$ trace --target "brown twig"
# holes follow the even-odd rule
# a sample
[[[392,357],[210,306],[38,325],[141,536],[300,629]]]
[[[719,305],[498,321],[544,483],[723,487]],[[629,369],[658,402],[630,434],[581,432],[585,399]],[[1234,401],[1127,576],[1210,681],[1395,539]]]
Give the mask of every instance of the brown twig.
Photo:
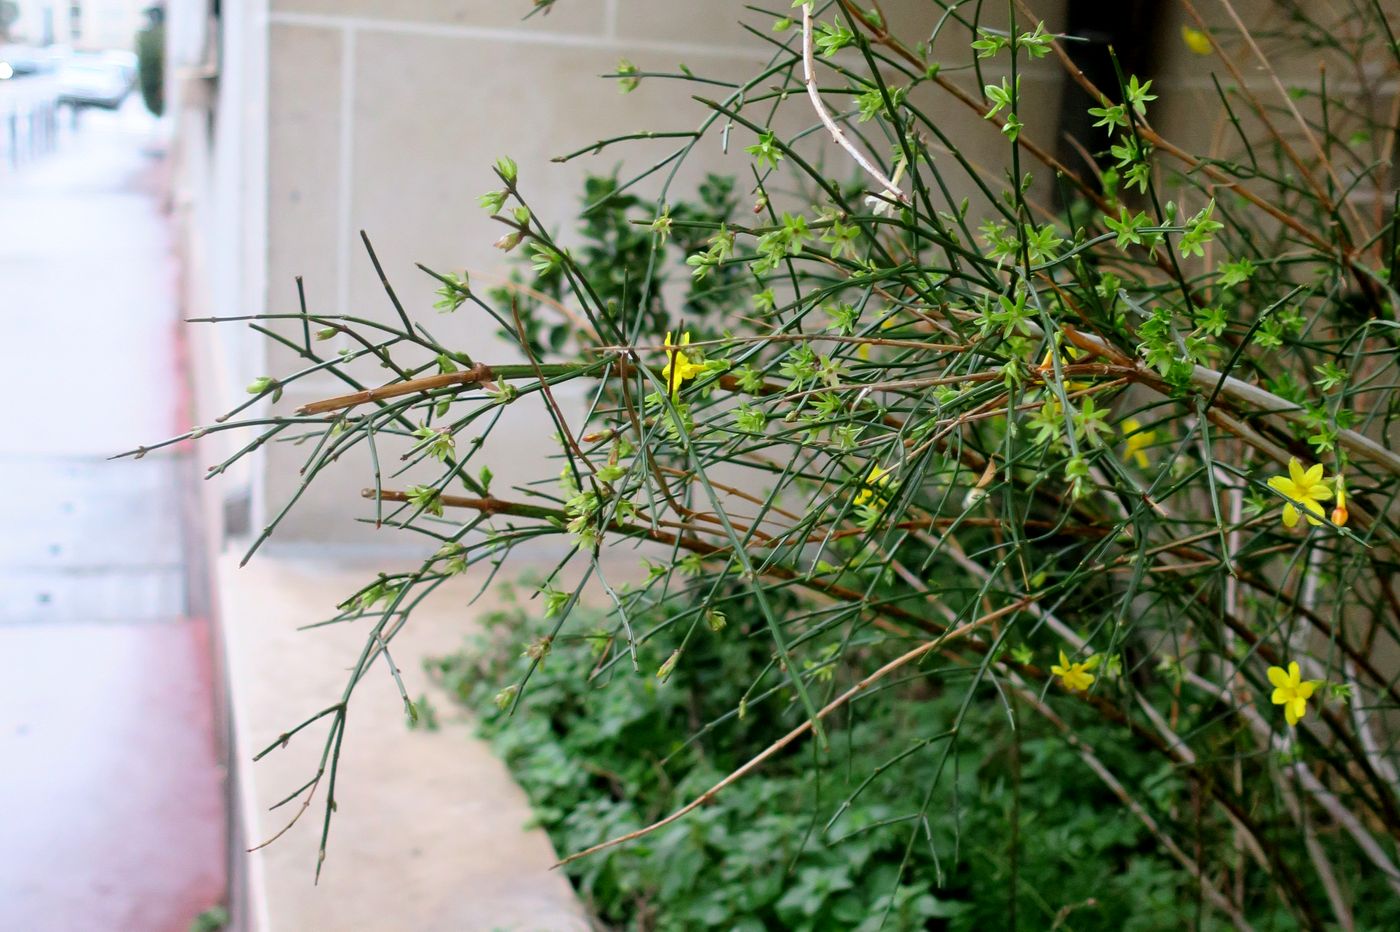
[[[298,415],[320,414],[396,397],[459,385],[481,384],[491,381],[494,377],[491,367],[478,363],[461,372],[446,373],[401,381],[376,388],[311,402],[296,409]]]

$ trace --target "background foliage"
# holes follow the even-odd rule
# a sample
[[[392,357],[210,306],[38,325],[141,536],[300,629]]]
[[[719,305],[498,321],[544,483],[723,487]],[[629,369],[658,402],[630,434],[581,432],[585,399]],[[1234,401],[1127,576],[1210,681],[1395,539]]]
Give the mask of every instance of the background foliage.
[[[163,17],[154,17],[136,34],[135,43],[138,60],[138,81],[143,101],[150,112],[159,118],[164,112],[165,26]]]
[[[926,721],[951,721],[958,713],[966,672],[952,668],[935,671],[951,688],[907,683],[846,722],[833,759],[813,781],[811,749],[794,751],[688,819],[635,844],[568,865],[572,879],[597,916],[620,927],[838,930],[933,927],[966,930],[1003,927],[1012,908],[1030,928],[1162,930],[1227,927],[1212,917],[1198,917],[1190,876],[1161,854],[1139,822],[1118,817],[1122,802],[1100,784],[1082,779],[1081,764],[1059,734],[1029,721],[1018,748],[994,694],[982,697],[963,720],[968,737],[940,764],[952,773],[948,798],[924,813],[932,834],[958,853],[944,859],[900,830],[910,812],[922,809],[927,763],[916,755],[927,739],[910,740]],[[770,704],[758,704],[740,721],[733,714],[744,692],[732,673],[764,664],[762,630],[724,630],[704,639],[668,682],[622,675],[604,688],[591,684],[607,619],[590,613],[579,620],[601,637],[558,651],[532,681],[529,703],[512,717],[495,706],[495,685],[513,674],[517,634],[542,629],[525,606],[491,614],[486,639],[431,666],[444,685],[483,716],[483,727],[530,797],[538,819],[560,850],[571,851],[639,827],[682,805],[759,751],[785,718]],[[1076,728],[1081,738],[1103,748],[1117,771],[1159,810],[1169,810],[1186,788],[1169,767],[1114,745],[1114,730],[1087,716]],[[1013,838],[1022,850],[1013,904],[1007,896]],[[1292,928],[1287,912],[1255,916],[1258,928]],[[696,731],[696,722],[715,723],[691,742],[678,738]]]

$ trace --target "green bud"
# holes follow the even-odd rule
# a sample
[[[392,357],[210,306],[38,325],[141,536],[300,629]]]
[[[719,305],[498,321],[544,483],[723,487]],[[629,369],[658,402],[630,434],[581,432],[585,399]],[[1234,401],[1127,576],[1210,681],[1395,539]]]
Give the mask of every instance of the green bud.
[[[658,669],[655,675],[657,679],[663,682],[667,681],[674,671],[681,654],[681,650],[677,648]]]
[[[508,192],[504,190],[499,190],[485,193],[478,198],[478,204],[483,208],[494,214],[499,212],[503,207],[508,196]]]
[[[638,70],[636,66],[625,58],[620,60],[616,70],[619,80],[619,89],[621,93],[628,93],[636,89],[640,80],[637,76]]]
[[[498,691],[495,695],[493,700],[498,709],[505,711],[512,703],[518,690],[518,685],[512,684]]]
[[[549,655],[552,645],[552,638],[548,636],[542,636],[530,642],[525,649],[523,656],[527,657],[533,661],[541,662]]]
[[[517,165],[514,160],[507,156],[502,156],[496,160],[495,167],[498,172],[506,183],[512,185],[516,182],[518,172]]]
[[[274,403],[281,399],[283,391],[282,387],[276,379],[268,376],[262,376],[250,383],[246,390],[249,395],[262,395],[270,391],[272,392],[272,399]]]

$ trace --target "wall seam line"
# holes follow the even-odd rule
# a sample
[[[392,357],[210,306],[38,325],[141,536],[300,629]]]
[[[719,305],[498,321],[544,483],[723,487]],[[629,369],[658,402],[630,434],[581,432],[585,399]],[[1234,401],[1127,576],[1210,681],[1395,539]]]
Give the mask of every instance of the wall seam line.
[[[759,46],[747,47],[639,39],[626,40],[601,34],[590,35],[520,29],[427,23],[404,20],[289,12],[274,12],[269,19],[276,24],[338,29],[353,29],[357,31],[450,38],[474,39],[528,44],[617,51],[653,51],[674,54],[753,58],[763,57],[769,51]]]
[[[357,53],[357,28],[351,24],[345,24],[341,31],[341,94],[339,120],[338,185],[337,305],[340,315],[348,315],[350,311],[350,272],[353,238],[352,222],[354,121],[355,105],[355,68]]]

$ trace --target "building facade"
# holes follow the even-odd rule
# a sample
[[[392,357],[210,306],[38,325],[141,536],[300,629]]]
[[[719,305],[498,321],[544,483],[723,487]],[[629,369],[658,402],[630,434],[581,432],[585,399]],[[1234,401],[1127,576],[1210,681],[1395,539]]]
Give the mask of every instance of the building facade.
[[[492,247],[500,228],[480,211],[475,198],[495,185],[490,165],[501,154],[515,159],[537,215],[566,231],[576,216],[584,174],[614,172],[621,157],[639,161],[665,151],[660,141],[557,165],[552,157],[620,132],[692,129],[706,113],[667,81],[647,81],[625,98],[602,76],[626,58],[643,68],[670,69],[683,62],[697,72],[731,77],[752,75],[772,49],[738,25],[743,20],[762,33],[772,25],[739,0],[559,0],[548,14],[531,16],[532,0],[250,0],[236,4],[211,0],[168,0],[169,90],[177,165],[176,201],[184,233],[189,317],[232,316],[297,310],[296,277],[302,276],[311,312],[377,317],[392,313],[359,239],[361,229],[369,234],[402,301],[415,312],[431,309],[436,285],[414,263],[491,282],[507,274],[510,262]],[[1175,5],[1162,4],[1145,42],[1155,48],[1156,88],[1171,87],[1154,106],[1154,123],[1176,139],[1208,145],[1219,127],[1201,125],[1200,111],[1215,112],[1213,84],[1181,37],[1182,15]],[[197,327],[204,421],[246,399],[244,388],[253,378],[299,369],[299,360],[238,325]],[[320,545],[379,545],[392,536],[354,529],[367,464],[348,457],[309,489],[274,538]],[[299,487],[304,450],[274,443],[219,480],[225,516],[235,530],[259,529]],[[1007,146],[995,128],[945,96],[929,104],[972,161],[997,175],[1006,161]],[[1029,63],[1022,76],[1025,111],[1039,115],[1027,134],[1054,150],[1064,74],[1053,59]],[[558,474],[539,441],[553,430],[538,410],[538,430],[523,430],[512,463],[489,463],[497,474],[520,474],[522,464],[541,463],[541,476]],[[487,328],[463,316],[435,321],[435,333],[488,360],[501,349],[482,343]],[[726,156],[715,147],[688,163],[680,183],[693,185],[704,171],[746,172],[741,145]],[[886,14],[927,33],[942,6],[923,0],[884,2]],[[328,377],[297,382],[280,402],[286,410],[337,390]],[[1039,0],[1031,5],[1052,32],[1065,24],[1064,0]],[[1254,22],[1280,14],[1268,0],[1235,4]],[[951,60],[966,60],[966,29],[944,32]],[[232,436],[206,438],[212,450]],[[794,120],[811,119],[793,106]]]
[[[646,0],[561,0],[549,14],[530,17],[530,0],[440,0],[411,4],[380,0],[255,0],[238,4],[183,0],[169,4],[170,92],[179,169],[177,196],[187,246],[190,316],[222,316],[297,309],[296,276],[303,276],[311,312],[380,316],[392,313],[358,238],[362,229],[370,236],[401,299],[415,310],[431,309],[436,283],[415,268],[415,261],[487,282],[506,276],[510,262],[491,246],[500,230],[476,205],[477,196],[495,184],[490,165],[501,154],[515,158],[537,214],[567,231],[576,215],[585,174],[613,172],[620,154],[555,165],[550,158],[610,135],[642,128],[688,129],[705,117],[700,106],[679,114],[674,86],[649,81],[622,99],[614,82],[600,79],[626,57],[641,67],[672,68],[681,61],[697,71],[732,76],[754,73],[770,52],[738,23],[755,16],[736,0],[699,3]],[[205,420],[245,399],[244,388],[253,378],[297,367],[297,361],[240,327],[199,328]],[[355,534],[349,518],[360,506],[365,464],[348,460],[317,481],[276,533],[281,541],[377,543],[390,535]],[[227,518],[235,528],[260,527],[298,485],[302,450],[271,444],[256,467],[222,479]],[[536,430],[522,430],[514,462],[489,464],[498,475],[520,474],[521,463],[539,463],[540,476],[558,473],[543,457],[551,429],[541,409]],[[688,164],[681,183],[693,186],[707,170],[743,172],[746,157],[737,145],[738,158],[712,150]],[[481,347],[481,321],[435,321],[435,332],[486,358],[497,351]],[[281,405],[295,407],[335,388],[329,379],[289,387]],[[977,132],[978,156],[995,163],[1002,142],[963,114],[949,115]],[[1053,106],[1060,80],[1028,78],[1042,105]],[[926,4],[906,0],[885,6],[918,17]],[[661,152],[661,145],[641,145],[625,156],[640,159]]]

